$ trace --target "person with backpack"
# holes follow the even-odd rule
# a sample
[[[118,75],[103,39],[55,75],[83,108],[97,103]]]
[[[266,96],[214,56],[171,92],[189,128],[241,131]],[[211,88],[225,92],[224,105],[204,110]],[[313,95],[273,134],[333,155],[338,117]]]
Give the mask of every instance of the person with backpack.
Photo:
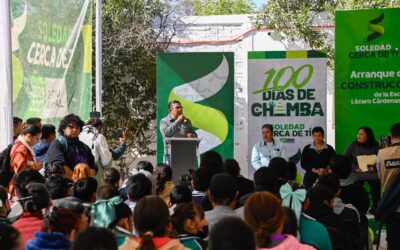
[[[59,135],[56,140],[52,141],[49,147],[46,157],[46,165],[55,163],[64,166],[65,173],[65,177],[71,179],[74,171],[75,166],[80,163],[85,163],[94,171],[96,167],[95,166],[94,158],[90,149],[86,144],[79,140],[79,135],[82,130],[84,123],[79,116],[73,114],[69,114],[62,119],[59,125],[58,131]]]
[[[119,140],[120,144],[116,149],[112,150],[109,146],[107,141],[105,137],[102,133],[103,123],[101,119],[97,118],[91,118],[86,124],[83,128],[78,138],[90,148],[95,160],[96,166],[99,168],[96,174],[96,178],[99,183],[101,183],[103,179],[104,170],[111,165],[112,160],[118,160],[122,156],[126,149],[126,133],[118,134],[117,136]]]
[[[37,162],[35,158],[35,154],[33,150],[33,146],[40,140],[41,134],[41,130],[38,126],[34,125],[27,125],[23,130],[22,134],[18,136],[13,145],[10,152],[10,164],[9,168],[11,173],[10,178],[8,185],[8,192],[14,196],[16,195],[16,191],[14,187],[14,182],[13,180],[16,175],[23,170],[29,168],[39,171],[42,167],[43,161]]]
[[[390,134],[391,143],[390,147],[379,150],[377,160],[378,177],[380,178],[382,185],[382,192],[383,196],[380,207],[381,206],[391,200],[388,197],[400,196],[400,190],[396,186],[398,187],[398,177],[400,174],[400,123],[396,123],[391,127]],[[386,222],[387,240],[387,245],[389,250],[394,249],[400,249],[400,238],[398,237],[400,229],[400,206],[398,201],[397,203],[383,209],[385,215],[378,215],[382,212],[377,212],[376,216],[381,221]],[[398,200],[398,198],[394,200]]]

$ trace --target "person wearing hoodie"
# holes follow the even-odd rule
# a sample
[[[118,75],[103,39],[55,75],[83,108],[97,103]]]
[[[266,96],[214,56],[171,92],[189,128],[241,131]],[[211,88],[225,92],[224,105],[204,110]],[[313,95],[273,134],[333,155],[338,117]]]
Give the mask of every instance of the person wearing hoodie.
[[[160,250],[184,250],[189,249],[184,247],[177,239],[170,238],[170,234],[172,230],[172,225],[168,207],[164,201],[159,196],[146,196],[139,200],[134,211],[134,223],[138,238],[126,238],[125,243],[118,249],[123,250],[137,249]]]
[[[185,247],[189,248],[193,250],[207,250],[207,242],[202,239],[198,236],[203,229],[203,224],[201,216],[201,211],[199,211],[194,203],[190,202],[179,203],[175,208],[172,217],[172,222],[173,226],[177,233],[177,237]],[[208,224],[207,220],[204,221]]]
[[[8,192],[14,196],[16,196],[16,191],[14,185],[14,179],[16,175],[23,170],[29,168],[39,171],[42,167],[44,161],[37,162],[35,158],[35,154],[33,150],[33,146],[38,142],[41,136],[41,129],[34,125],[27,125],[23,130],[22,134],[18,136],[14,143],[11,150],[10,157],[10,163],[11,169],[14,174],[14,176],[11,180],[8,186]]]
[[[296,238],[291,235],[282,234],[284,226],[285,215],[280,200],[273,194],[269,192],[256,192],[247,199],[244,210],[244,216],[245,220],[253,230],[255,234],[257,249],[289,250],[310,250],[315,249],[314,247],[300,243]]]
[[[79,225],[79,219],[74,213],[69,210],[65,208],[61,208],[53,207],[52,211],[47,214],[46,216],[44,225],[41,231],[35,233],[35,237],[26,244],[25,250],[68,250],[71,248],[72,244],[71,240],[73,240],[77,233]]]

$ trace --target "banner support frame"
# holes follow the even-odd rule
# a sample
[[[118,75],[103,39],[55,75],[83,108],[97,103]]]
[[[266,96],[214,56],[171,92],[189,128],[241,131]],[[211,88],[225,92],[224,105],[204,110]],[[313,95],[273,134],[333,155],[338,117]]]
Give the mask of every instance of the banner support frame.
[[[96,8],[96,19],[95,48],[95,52],[96,60],[95,62],[96,78],[95,92],[96,98],[95,96],[96,110],[97,112],[102,113],[102,0],[95,0]]]
[[[10,0],[5,0],[0,3],[2,13],[1,14],[4,23],[2,26],[1,35],[1,39],[4,41],[3,48],[5,67],[5,81],[0,81],[0,88],[4,90],[6,94],[2,99],[1,104],[1,111],[0,109],[1,118],[4,122],[4,125],[0,127],[2,131],[0,133],[4,136],[0,136],[1,140],[0,143],[1,149],[5,148],[9,144],[13,142],[13,90],[12,85],[13,81],[12,68],[12,61],[11,28],[11,9]]]

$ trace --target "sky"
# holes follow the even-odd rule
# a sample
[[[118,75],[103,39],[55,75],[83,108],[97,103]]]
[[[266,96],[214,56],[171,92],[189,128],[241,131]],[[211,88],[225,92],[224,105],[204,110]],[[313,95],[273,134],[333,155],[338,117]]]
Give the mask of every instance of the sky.
[[[267,1],[265,0],[254,0],[252,1],[256,4],[257,8],[257,9],[263,5],[261,4],[263,4]]]

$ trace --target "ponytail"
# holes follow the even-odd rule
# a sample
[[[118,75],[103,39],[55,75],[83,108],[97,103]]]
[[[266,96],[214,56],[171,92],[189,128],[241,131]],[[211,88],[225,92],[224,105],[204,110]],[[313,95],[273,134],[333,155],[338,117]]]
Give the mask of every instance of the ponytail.
[[[257,248],[265,248],[270,247],[271,241],[271,234],[276,233],[282,233],[278,231],[282,226],[284,222],[284,214],[282,206],[280,202],[276,196],[271,193],[267,192],[256,192],[248,198],[245,204],[244,209],[244,217],[246,221],[251,227],[255,233]]]
[[[166,164],[158,164],[156,167],[155,173],[156,179],[156,194],[160,194],[165,188],[165,183],[172,180],[172,170],[170,166]]]
[[[149,231],[148,231],[142,235],[141,238],[140,244],[137,250],[156,250],[156,247],[153,241],[153,236],[154,236],[153,232]]]

